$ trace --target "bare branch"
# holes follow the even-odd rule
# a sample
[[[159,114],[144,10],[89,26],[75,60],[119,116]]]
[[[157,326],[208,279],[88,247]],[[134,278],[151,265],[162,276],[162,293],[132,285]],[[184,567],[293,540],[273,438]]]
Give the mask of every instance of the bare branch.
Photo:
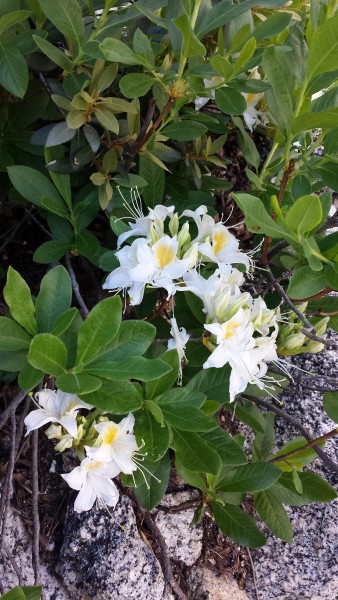
[[[38,504],[39,487],[38,480],[38,430],[34,430],[31,434],[32,457],[31,472],[32,482],[31,480],[32,494],[32,512],[33,528],[32,551],[32,563],[34,574],[34,585],[40,583],[40,562],[39,549],[40,527]]]
[[[65,258],[67,269],[70,276],[71,281],[74,294],[78,302],[80,309],[81,314],[83,318],[87,318],[89,311],[82,297],[77,280],[76,275],[71,264],[70,254],[67,254]]]

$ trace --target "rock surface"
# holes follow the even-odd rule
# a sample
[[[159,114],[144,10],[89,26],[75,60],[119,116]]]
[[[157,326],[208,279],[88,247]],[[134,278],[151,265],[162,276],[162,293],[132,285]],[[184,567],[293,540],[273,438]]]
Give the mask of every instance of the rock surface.
[[[141,539],[139,535],[133,510],[128,498],[121,496],[112,518],[105,509],[71,514],[66,525],[63,542],[57,567],[57,571],[71,597],[76,600],[94,599],[99,600],[163,600],[164,580],[160,565],[151,550]]]
[[[338,566],[337,560],[338,550],[338,523],[337,516],[338,500],[325,504],[319,503],[303,507],[287,508],[294,528],[294,541],[291,546],[269,535],[268,545],[260,549],[252,552],[256,572],[259,600],[328,600],[337,600]],[[299,419],[314,435],[319,436],[334,428],[335,424],[325,415],[322,404],[322,394],[313,390],[315,385],[327,385],[327,381],[321,380],[320,375],[330,376],[338,382],[336,368],[338,355],[332,351],[324,351],[316,355],[301,355],[292,362],[308,372],[319,373],[315,384],[313,379],[303,374],[298,378],[297,371],[291,370],[298,382],[289,386],[280,398],[284,401],[283,409]],[[280,446],[286,439],[300,434],[283,420],[276,418],[276,440]],[[337,489],[337,477],[318,459],[308,467],[324,477]],[[338,438],[333,438],[327,442],[326,451],[334,461],[338,459]],[[256,598],[250,582],[247,593],[252,600]]]
[[[188,566],[192,566],[197,561],[200,556],[202,549],[203,530],[202,526],[190,526],[195,510],[194,508],[188,508],[179,512],[169,513],[159,510],[156,516],[156,523],[164,538],[167,545],[170,557],[183,562]],[[175,506],[193,499],[196,495],[191,492],[180,492],[175,494],[167,494],[163,499],[161,504],[168,507]]]
[[[10,508],[5,533],[4,540],[6,545],[13,556],[22,574],[22,585],[34,585],[34,576],[32,564],[32,556],[30,539],[26,531],[21,517]],[[55,576],[49,572],[47,566],[42,563],[40,568],[41,580],[45,595],[45,600],[69,600],[70,596]],[[6,556],[5,552],[0,558],[0,579],[5,592],[18,585],[18,577],[10,561]]]
[[[188,580],[189,588],[189,600],[248,600],[248,596],[244,591],[240,590],[235,580],[224,576],[223,575],[219,576],[208,569],[204,567],[199,567],[195,569],[192,569]]]

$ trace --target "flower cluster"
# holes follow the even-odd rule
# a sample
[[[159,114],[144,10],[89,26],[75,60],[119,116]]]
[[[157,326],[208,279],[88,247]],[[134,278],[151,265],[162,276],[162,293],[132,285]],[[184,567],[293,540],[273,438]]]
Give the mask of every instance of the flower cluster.
[[[83,409],[92,409],[93,407],[74,395],[57,390],[45,389],[35,394],[35,402],[39,408],[30,412],[25,419],[25,423],[27,430],[26,435],[32,431],[48,423],[52,424],[46,431],[47,438],[60,440],[54,449],[61,451],[74,447],[82,458],[81,464],[62,476],[71,487],[79,492],[75,501],[74,508],[77,513],[91,509],[96,500],[101,506],[115,507],[119,497],[118,490],[112,480],[121,473],[132,474],[138,468],[137,461],[138,448],[133,431],[135,419],[131,413],[118,423],[109,420],[105,417],[100,417],[97,423],[92,419],[85,419],[78,416],[78,410]]]
[[[201,206],[194,211],[186,210],[179,216],[174,207],[156,206],[144,217],[140,201],[135,194],[133,208],[128,207],[135,222],[128,223],[130,229],[119,236],[117,256],[121,266],[109,274],[103,288],[110,290],[128,290],[131,305],[141,304],[146,287],[163,288],[167,291],[167,299],[172,298],[177,292],[188,291],[201,299],[206,318],[203,342],[213,353],[202,367],[223,367],[226,363],[231,366],[230,387],[230,397],[231,401],[251,383],[263,388],[270,379],[266,377],[268,361],[278,361],[276,341],[278,332],[277,313],[268,309],[262,298],[253,299],[250,293],[241,291],[245,276],[235,265],[239,266],[243,271],[248,271],[253,263],[249,255],[240,251],[238,241],[223,222],[216,222],[207,212],[206,206]],[[179,328],[174,316],[171,321],[173,340],[169,341],[168,348],[176,348],[182,361],[189,336],[184,328]],[[130,245],[120,246],[130,238],[134,238]],[[208,277],[202,276],[201,272],[208,272]],[[186,220],[181,224],[183,216]]]

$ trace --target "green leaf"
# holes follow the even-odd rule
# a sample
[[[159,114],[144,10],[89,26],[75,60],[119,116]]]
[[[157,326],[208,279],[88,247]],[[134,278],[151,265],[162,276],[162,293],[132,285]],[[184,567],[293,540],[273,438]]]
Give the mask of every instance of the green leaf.
[[[312,447],[309,447],[296,453],[295,455],[289,457],[283,461],[281,460],[277,463],[280,468],[287,472],[291,472],[295,469],[301,469],[316,459],[318,455]],[[307,444],[307,440],[303,437],[300,437],[287,441],[277,453],[273,455],[273,459],[280,457],[302,447]],[[325,444],[325,440],[324,442],[318,442],[319,447],[323,448]]]
[[[96,407],[108,412],[118,415],[136,411],[142,407],[143,399],[135,385],[128,381],[124,382],[103,382],[101,387],[94,392],[83,394],[82,399]]]
[[[261,519],[276,536],[286,542],[291,544],[293,540],[293,532],[290,520],[285,509],[272,490],[268,490],[254,494],[255,507]]]
[[[333,487],[324,479],[315,473],[309,472],[298,472],[302,487],[302,494],[298,494],[295,490],[292,473],[284,473],[273,487],[271,490],[275,493],[280,501],[284,504],[292,506],[301,506],[317,502],[327,502],[337,498],[337,494]]]
[[[247,458],[245,453],[241,447],[230,434],[219,427],[215,429],[205,433],[200,434],[205,441],[217,451],[221,459],[223,466],[235,466],[245,464],[247,463]]]
[[[45,374],[42,370],[36,369],[27,362],[21,369],[18,378],[18,384],[22,390],[28,392],[35,388],[38,384],[42,381]]]
[[[295,107],[295,100],[293,92],[293,79],[291,65],[290,48],[283,46],[276,46],[270,45],[264,51],[262,59],[262,66],[272,86],[272,88],[266,92],[266,98],[269,108],[274,119],[282,131],[286,132],[290,131],[292,121]]]
[[[26,331],[32,335],[38,334],[38,329],[35,317],[35,311],[29,287],[19,273],[11,267],[9,267],[7,275],[7,281],[4,290],[4,297],[7,304],[13,317]]]
[[[155,477],[149,476],[146,472],[146,477],[148,481],[148,486],[144,483],[136,486],[135,495],[144,508],[149,511],[156,507],[163,497],[168,487],[170,474],[170,458],[168,452],[161,460],[156,463],[149,463],[143,464]]]
[[[15,165],[8,167],[8,174],[12,184],[21,196],[33,204],[40,207],[42,206],[41,199],[43,196],[49,198],[49,200],[54,201],[58,204],[63,204],[61,197],[55,187],[47,177],[35,169],[22,165]]]
[[[49,333],[43,333],[35,336],[32,341],[28,355],[28,360],[32,366],[50,375],[56,376],[60,375],[66,371],[67,363],[67,351],[63,342],[55,336]]]
[[[79,314],[79,310],[74,307],[72,307],[57,318],[50,332],[54,335],[58,337],[62,335],[72,324],[73,322]]]
[[[6,317],[0,317],[0,350],[5,350],[12,351],[24,349],[29,347],[31,339],[31,336],[14,321]]]
[[[29,78],[27,65],[25,59],[15,45],[11,45],[8,43],[4,44],[0,43],[0,84],[11,94],[22,99],[26,92]]]
[[[294,120],[292,124],[292,131],[295,135],[304,131],[311,129],[321,128],[324,129],[330,129],[338,126],[338,109],[332,109],[326,111],[322,113],[303,113],[296,118]]]
[[[270,411],[264,415],[263,414],[266,424],[265,430],[263,433],[257,432],[252,447],[252,458],[253,462],[262,462],[268,459],[270,453],[275,441],[274,422],[275,414]]]
[[[176,454],[175,459],[175,469],[179,476],[186,482],[193,487],[201,489],[203,492],[207,492],[208,489],[206,483],[205,478],[203,474],[188,470],[186,467],[184,467],[180,461],[178,456]]]
[[[190,380],[186,386],[186,390],[197,390],[207,395],[208,399],[213,399],[222,404],[229,402],[229,385],[230,369],[228,365],[222,368],[213,368],[202,370]]]
[[[139,447],[143,445],[142,451],[149,461],[156,462],[162,458],[167,451],[169,444],[169,431],[167,426],[162,426],[147,409],[136,413],[135,434]]]
[[[272,464],[264,463],[256,463],[239,466],[237,468],[228,470],[227,474],[217,483],[217,490],[224,492],[258,492],[270,488],[279,478],[282,474],[282,470]]]
[[[179,359],[177,350],[173,349],[166,352],[160,356],[161,361],[165,362],[172,369],[160,377],[155,381],[150,381],[146,386],[146,395],[147,399],[151,399],[156,397],[164,392],[173,386],[176,381],[178,377],[179,371]]]
[[[308,195],[300,198],[291,206],[286,215],[286,222],[289,228],[297,233],[298,237],[302,234],[310,231],[320,224],[322,217],[322,206],[319,197],[315,195]]]
[[[161,395],[157,397],[157,402],[161,404],[161,406],[168,404],[171,405],[177,404],[178,407],[190,407],[201,408],[204,403],[206,398],[205,395],[200,392],[196,392],[195,390],[189,390],[186,385],[185,387],[179,387],[171,389],[164,391]]]
[[[115,62],[120,63],[127,65],[135,65],[142,64],[142,60],[137,56],[134,53],[128,46],[119,40],[112,38],[106,38],[100,45],[100,49],[105,59],[113,63]]]
[[[109,108],[101,107],[96,108],[94,112],[95,116],[101,125],[109,131],[118,134],[119,132],[119,123],[112,111]]]
[[[58,376],[56,380],[56,384],[58,388],[62,389],[62,391],[78,395],[85,394],[96,391],[100,388],[102,384],[101,380],[93,376],[86,373],[74,374],[67,374],[69,373]]]
[[[70,244],[60,240],[52,240],[42,244],[42,245],[38,247],[34,253],[33,258],[34,261],[41,264],[49,264],[63,257],[73,247]]]
[[[215,450],[207,444],[207,442],[200,436],[196,433],[190,432],[183,432],[173,429],[173,444],[177,457],[184,467],[191,471],[204,472],[215,474],[218,474],[221,466],[221,461],[219,456]]]
[[[86,372],[111,381],[120,381],[128,379],[136,379],[142,381],[153,381],[171,372],[172,368],[166,361],[158,359],[147,359],[143,357],[129,357],[128,359],[116,362],[110,361],[105,362],[101,359],[98,363],[92,364],[86,370]]]
[[[193,407],[183,407],[176,403],[170,404],[166,402],[162,404],[159,400],[157,405],[159,405],[163,414],[165,421],[169,423],[172,426],[182,431],[202,432],[211,430],[217,428],[217,424],[215,420],[201,411],[200,409]]]
[[[10,13],[2,15],[0,18],[0,37],[9,29],[15,25],[22,22],[26,20],[30,17],[32,13],[31,11],[23,10],[17,11],[15,10]]]
[[[92,260],[100,251],[100,245],[98,239],[92,234],[88,231],[82,231],[76,236],[75,241],[76,248],[81,255],[85,256],[88,260]]]
[[[263,414],[255,405],[248,401],[241,402],[237,402],[235,413],[236,418],[253,429],[257,433],[264,433],[266,426],[266,422]]]
[[[245,13],[253,7],[256,6],[270,8],[278,8],[283,4],[283,0],[247,0],[237,4],[229,3],[229,0],[222,0],[216,4],[209,10],[205,11],[202,19],[197,28],[197,33],[200,38],[210,31],[214,30],[225,25]]]
[[[329,417],[331,419],[336,423],[338,423],[338,393],[336,392],[325,392],[323,398],[323,403],[324,409],[326,413]]]
[[[268,39],[286,30],[290,22],[292,17],[291,13],[283,12],[277,12],[263,21],[258,23],[255,27],[253,34],[255,38],[258,42]]]
[[[155,336],[156,328],[151,324],[143,321],[127,320],[122,322],[115,337],[109,344],[102,348],[98,355],[103,356],[105,360],[120,361],[132,356],[139,356],[144,354],[151,344]],[[161,359],[163,361],[163,354]]]
[[[196,56],[204,56],[206,52],[205,46],[200,42],[193,29],[190,22],[188,15],[184,13],[179,17],[173,20],[175,26],[182,34],[183,44],[181,52],[185,58]]]
[[[226,503],[220,504],[216,502],[211,502],[211,509],[214,515],[216,522],[223,533],[232,539],[237,543],[241,545],[254,548],[263,546],[266,542],[266,539],[249,515],[240,508]]]
[[[234,194],[232,196],[245,215],[245,222],[248,229],[256,233],[263,234],[263,233],[272,237],[290,239],[291,235],[289,234],[287,229],[273,219],[266,210],[261,200],[256,197],[249,194]]]
[[[82,39],[84,35],[84,25],[81,8],[79,2],[76,0],[54,0],[51,4],[50,0],[39,0],[42,9],[46,16],[61,33],[68,39],[80,47]]]
[[[325,277],[323,271],[315,272],[307,265],[296,270],[288,286],[287,293],[292,299],[299,300],[309,297],[318,293],[326,286]]]
[[[6,350],[0,350],[0,358],[1,370],[11,372],[17,372],[21,370],[27,363],[27,351],[19,351],[13,352]]]
[[[178,121],[170,124],[166,126],[161,130],[161,134],[169,138],[179,141],[188,141],[196,139],[201,136],[207,131],[207,127],[201,123],[195,121],[189,120],[187,121]]]
[[[245,159],[249,164],[254,166],[257,171],[260,163],[260,156],[255,144],[251,136],[247,132],[242,121],[239,117],[232,116],[232,120],[239,130],[237,135],[239,147],[243,154]]]
[[[111,297],[103,300],[94,307],[81,327],[79,334],[78,342],[77,363],[81,363],[86,364],[92,360],[96,355],[101,353],[102,348],[111,342],[117,333],[121,322],[121,301],[119,297]]]
[[[148,207],[152,208],[159,203],[161,203],[164,195],[165,181],[165,177],[164,170],[144,153],[141,153],[139,157],[139,174],[148,184],[142,191],[142,196]]]
[[[247,108],[247,104],[245,98],[241,93],[234,89],[230,87],[224,87],[215,90],[215,101],[218,107],[226,114],[236,115],[243,114]]]
[[[71,62],[64,52],[43,38],[39,35],[33,35],[33,39],[41,51],[53,62],[65,71],[67,72],[71,72],[73,67]]]
[[[48,271],[41,282],[40,291],[37,297],[35,307],[37,321],[40,332],[48,332],[53,328],[57,318],[70,308],[72,297],[72,285],[67,270],[62,266],[58,266]]]
[[[337,69],[338,59],[338,40],[337,36],[338,24],[338,14],[337,14],[326,21],[316,29],[312,37],[309,49],[308,62],[308,79],[310,80],[316,75]]]
[[[48,135],[45,145],[46,148],[57,146],[65,143],[73,139],[77,132],[73,129],[70,129],[65,121],[62,121],[53,126]]]
[[[140,73],[129,73],[121,78],[119,84],[120,89],[123,95],[129,98],[136,98],[144,96],[151,88],[154,83],[154,79],[151,75]]]

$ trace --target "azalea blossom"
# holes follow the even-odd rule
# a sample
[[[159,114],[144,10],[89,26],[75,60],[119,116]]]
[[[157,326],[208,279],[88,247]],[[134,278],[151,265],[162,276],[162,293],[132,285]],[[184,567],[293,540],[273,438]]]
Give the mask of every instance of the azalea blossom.
[[[178,288],[174,281],[180,278],[192,265],[191,257],[180,259],[177,256],[179,245],[176,236],[172,238],[166,235],[150,246],[147,241],[141,238],[134,241],[131,246],[128,246],[116,253],[121,265],[122,266],[114,271],[108,276],[103,288],[112,290],[125,289],[129,289],[129,295],[132,305],[140,304],[143,298],[145,288],[146,284],[156,288],[162,288],[166,289],[168,298],[175,294]]]
[[[27,428],[26,436],[32,431],[48,423],[59,423],[73,438],[77,438],[77,424],[76,419],[78,411],[80,408],[91,409],[92,406],[83,401],[75,395],[64,392],[59,389],[55,391],[49,389],[45,389],[35,394],[35,400],[42,407],[32,411],[26,416],[24,421]]]
[[[149,213],[145,216],[142,211],[141,200],[138,204],[136,201],[132,206],[125,204],[125,206],[129,211],[135,222],[128,222],[130,230],[123,233],[118,237],[117,244],[117,248],[120,248],[125,241],[131,237],[142,236],[140,237],[150,238],[150,230],[152,226],[158,238],[164,236],[164,222],[167,217],[173,218],[175,207],[173,206],[167,207],[163,205],[156,205],[153,209],[149,209]]]
[[[199,245],[199,251],[202,256],[202,261],[206,258],[210,261],[218,264],[219,269],[223,269],[227,265],[237,263],[243,263],[248,270],[250,263],[250,259],[248,255],[239,250],[239,242],[222,223],[218,223],[213,226],[210,239]]]
[[[195,221],[198,231],[196,238],[194,238],[193,242],[200,242],[212,234],[212,231],[215,224],[214,218],[207,214],[208,210],[205,205],[202,205],[194,211],[186,209],[188,210],[183,211],[182,216],[190,217]]]
[[[168,350],[175,349],[177,350],[179,358],[179,374],[178,383],[181,384],[182,380],[182,360],[185,359],[185,353],[186,345],[191,335],[187,333],[185,328],[179,328],[175,317],[170,319],[171,328],[170,333],[174,338],[168,340]]]
[[[138,451],[138,447],[135,436],[133,434],[133,430],[135,419],[131,412],[129,415],[123,419],[118,424],[112,421],[106,420],[94,426],[99,434],[98,441],[98,447],[93,447],[85,446],[87,456],[97,461],[110,463],[116,466],[116,468],[126,474],[130,474],[138,468],[133,459],[133,454]]]
[[[75,500],[74,511],[79,512],[90,510],[93,506],[96,500],[104,506],[115,507],[119,497],[119,493],[115,485],[110,479],[119,475],[120,470],[115,463],[100,462],[87,457],[81,462],[80,466],[73,469],[70,473],[62,474],[62,476],[71,488],[80,491]]]

